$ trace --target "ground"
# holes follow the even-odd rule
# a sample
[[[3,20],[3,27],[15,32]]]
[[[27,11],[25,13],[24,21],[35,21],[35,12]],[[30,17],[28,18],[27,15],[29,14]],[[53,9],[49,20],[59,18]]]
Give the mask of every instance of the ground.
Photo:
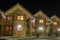
[[[3,39],[8,40],[60,40],[60,37],[52,38],[23,38],[25,39],[21,38],[17,38],[5,37],[0,37],[0,40],[5,40]]]

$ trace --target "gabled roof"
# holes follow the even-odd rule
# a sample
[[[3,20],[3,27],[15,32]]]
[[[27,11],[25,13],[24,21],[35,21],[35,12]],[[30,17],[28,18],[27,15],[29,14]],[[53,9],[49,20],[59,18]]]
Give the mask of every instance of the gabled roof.
[[[36,13],[35,14],[34,16],[37,17],[35,16],[41,15],[45,17],[47,18],[45,19],[52,21],[49,17],[40,10]]]
[[[32,17],[33,15],[20,4],[18,3],[12,7],[5,12],[5,16],[6,15],[10,13],[13,13],[17,8],[21,10],[27,14],[28,16],[26,17],[30,16],[28,17]]]
[[[59,17],[58,17],[55,15],[54,14],[51,18],[51,19],[55,18],[56,20],[60,21]]]

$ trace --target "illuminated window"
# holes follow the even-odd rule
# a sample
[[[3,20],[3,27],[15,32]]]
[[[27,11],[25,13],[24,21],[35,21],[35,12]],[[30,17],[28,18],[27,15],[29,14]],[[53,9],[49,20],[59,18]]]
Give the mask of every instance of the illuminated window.
[[[10,25],[10,31],[12,31],[12,27]]]
[[[8,20],[12,20],[12,16],[8,16],[7,18]]]
[[[9,27],[7,25],[6,30],[7,31],[9,31]]]
[[[44,23],[44,20],[42,19],[38,21],[40,22],[38,23]]]
[[[10,26],[6,26],[6,31],[12,31],[12,27]]]
[[[23,16],[17,16],[17,20],[23,20]]]
[[[57,22],[54,22],[54,25],[57,25]]]

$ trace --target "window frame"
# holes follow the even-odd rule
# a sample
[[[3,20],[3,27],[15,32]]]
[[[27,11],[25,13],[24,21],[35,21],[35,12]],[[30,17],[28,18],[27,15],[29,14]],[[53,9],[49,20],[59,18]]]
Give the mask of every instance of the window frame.
[[[44,23],[44,19],[39,19],[39,23]]]
[[[54,25],[58,25],[58,22],[53,22]]]
[[[13,16],[8,15],[7,17],[6,15],[6,18],[8,21],[12,21],[13,20]],[[10,19],[8,19],[9,16]]]
[[[23,21],[24,20],[24,16],[22,15],[17,15],[17,17],[16,17],[18,21]],[[19,18],[18,20],[18,16],[22,16],[22,18]]]

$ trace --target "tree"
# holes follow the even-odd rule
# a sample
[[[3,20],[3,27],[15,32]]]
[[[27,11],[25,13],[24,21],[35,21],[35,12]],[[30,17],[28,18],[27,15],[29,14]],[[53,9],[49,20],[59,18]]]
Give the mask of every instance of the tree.
[[[55,34],[57,38],[59,36],[57,30],[55,30]]]
[[[49,25],[46,30],[46,35],[49,36],[50,36],[51,28]]]

